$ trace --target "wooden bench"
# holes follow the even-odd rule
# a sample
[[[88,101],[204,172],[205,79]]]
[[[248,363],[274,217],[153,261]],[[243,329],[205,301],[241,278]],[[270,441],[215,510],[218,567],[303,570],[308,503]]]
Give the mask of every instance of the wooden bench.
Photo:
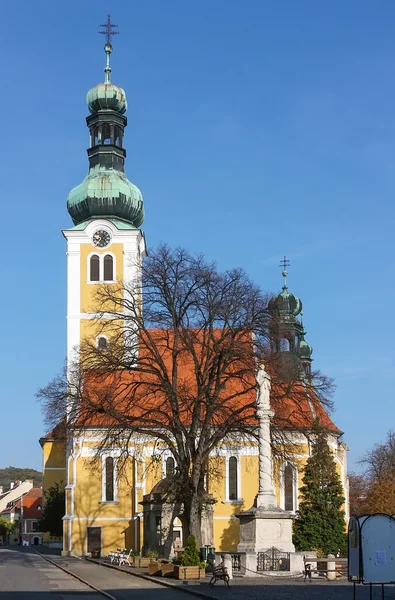
[[[217,580],[223,580],[227,585],[229,588],[229,576],[227,568],[222,564],[220,564],[220,565],[214,568],[210,582],[210,587],[213,587]]]
[[[346,575],[347,571],[348,558],[321,558],[317,559],[313,557],[304,557],[304,582],[308,578],[311,584],[311,579],[312,573],[323,573],[334,572],[340,575]],[[322,568],[318,568],[312,569],[312,562],[317,563],[322,563],[335,562],[336,565],[335,569]]]

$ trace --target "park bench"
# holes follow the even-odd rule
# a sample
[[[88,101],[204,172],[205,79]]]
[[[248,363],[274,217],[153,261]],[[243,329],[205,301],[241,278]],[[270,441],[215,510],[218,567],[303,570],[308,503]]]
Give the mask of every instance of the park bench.
[[[340,575],[347,575],[347,570],[348,558],[321,558],[317,559],[313,557],[304,557],[304,580],[305,582],[308,578],[311,583],[311,578],[313,573],[325,573],[334,572]],[[324,563],[335,562],[335,569],[322,568],[322,564],[319,568],[312,568],[312,562],[317,563]]]
[[[213,587],[217,580],[223,580],[227,585],[229,588],[229,576],[227,568],[222,564],[219,565],[213,569],[212,576],[210,582],[210,586]]]

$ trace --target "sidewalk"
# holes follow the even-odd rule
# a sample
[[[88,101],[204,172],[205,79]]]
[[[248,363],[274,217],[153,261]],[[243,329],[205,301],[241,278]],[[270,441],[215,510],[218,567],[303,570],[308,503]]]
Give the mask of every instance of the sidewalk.
[[[180,592],[185,592],[212,600],[260,600],[264,599],[281,600],[352,600],[353,585],[344,579],[337,580],[333,582],[313,579],[312,583],[305,582],[301,579],[273,577],[246,578],[238,577],[231,580],[229,589],[222,581],[217,582],[213,588],[209,587],[210,575],[200,581],[189,581],[187,584],[181,581],[168,578],[154,577],[147,575],[147,569],[112,565],[101,559],[88,559],[88,562],[94,562],[107,572],[114,570],[126,573],[132,578],[141,578]],[[357,586],[356,595],[357,600],[367,600],[369,596],[369,586]],[[385,586],[385,600],[395,600],[395,586]],[[381,597],[381,587],[373,589],[373,597]],[[175,598],[174,592],[171,598]]]

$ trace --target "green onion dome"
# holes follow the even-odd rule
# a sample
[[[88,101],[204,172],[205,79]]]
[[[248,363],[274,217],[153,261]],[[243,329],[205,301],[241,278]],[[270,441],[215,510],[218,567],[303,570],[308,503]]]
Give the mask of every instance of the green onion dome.
[[[293,294],[289,292],[286,283],[286,279],[287,271],[284,270],[282,274],[284,278],[284,283],[282,291],[279,295],[271,299],[269,303],[269,310],[271,314],[278,314],[281,316],[289,316],[296,317],[302,310],[302,303],[300,299]]]
[[[301,358],[306,358],[310,359],[313,351],[313,348],[306,342],[304,338],[304,334],[302,334],[301,337],[299,344],[299,349],[298,353]]]
[[[101,218],[106,217],[123,219],[137,228],[144,222],[144,215],[143,197],[139,189],[127,179],[124,172],[113,169],[108,169],[100,164],[89,170],[87,177],[77,186],[70,191],[67,200],[67,209],[75,225],[92,218]]]
[[[127,108],[126,94],[122,87],[117,86],[110,82],[111,83],[100,83],[95,87],[88,91],[86,99],[90,113],[92,114],[101,110],[112,110],[121,114],[125,114]]]

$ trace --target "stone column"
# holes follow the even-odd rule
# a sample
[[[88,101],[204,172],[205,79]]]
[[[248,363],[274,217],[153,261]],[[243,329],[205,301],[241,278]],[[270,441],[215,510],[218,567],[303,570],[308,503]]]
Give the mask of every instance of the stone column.
[[[271,420],[274,414],[270,407],[270,394],[271,384],[269,375],[265,371],[262,364],[257,375],[257,380],[259,387],[257,402],[257,416],[259,423],[259,439],[258,443],[259,451],[259,488],[256,503],[257,508],[269,509],[278,506],[274,492],[272,468],[272,454],[271,447],[270,426]]]

